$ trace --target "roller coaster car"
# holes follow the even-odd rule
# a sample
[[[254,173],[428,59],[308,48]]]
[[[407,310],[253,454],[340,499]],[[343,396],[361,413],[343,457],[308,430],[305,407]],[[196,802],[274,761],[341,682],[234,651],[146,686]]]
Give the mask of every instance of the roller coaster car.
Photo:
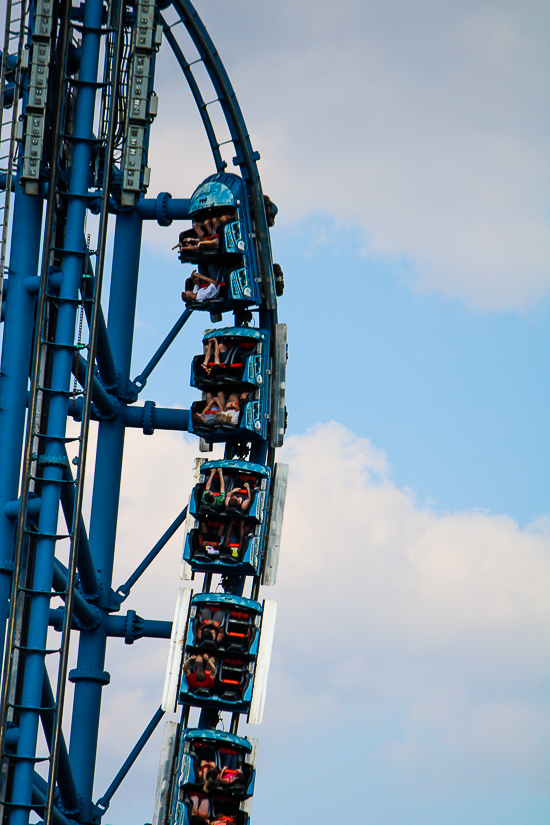
[[[266,532],[265,513],[269,494],[271,471],[268,467],[244,461],[226,459],[203,463],[197,484],[191,492],[186,523],[183,558],[195,570],[201,572],[230,572],[235,574],[254,575],[259,573]]]
[[[186,729],[182,737],[177,771],[178,781],[178,796],[193,790],[208,792],[209,795],[220,792],[234,799],[242,800],[253,795],[255,778],[256,746],[247,739],[222,731],[210,730]]]
[[[205,309],[215,313],[232,309],[261,303],[260,277],[253,240],[254,233],[244,181],[236,175],[228,173],[218,173],[207,178],[194,192],[190,200],[189,215],[196,227],[180,234],[180,243],[186,244],[179,251],[180,262],[197,264],[200,273],[216,281],[220,286],[220,293],[213,299],[193,302],[193,309]],[[202,247],[197,247],[197,243],[202,240]],[[209,234],[208,227],[213,230]]]
[[[203,337],[204,354],[193,357],[191,376],[191,385],[199,389],[225,388],[234,385],[245,385],[253,388],[262,386],[266,380],[269,357],[269,334],[264,330],[240,327],[207,330]]]
[[[249,710],[253,689],[254,676],[259,647],[263,610],[262,604],[245,598],[226,594],[202,593],[192,598],[184,650],[184,663],[207,652],[216,664],[215,682],[209,687],[196,686],[191,689],[184,667],[180,689],[180,702],[206,707],[244,712]],[[204,629],[212,626],[205,623],[204,615],[210,620],[219,621],[222,634],[216,633],[217,637],[215,641],[205,638]]]

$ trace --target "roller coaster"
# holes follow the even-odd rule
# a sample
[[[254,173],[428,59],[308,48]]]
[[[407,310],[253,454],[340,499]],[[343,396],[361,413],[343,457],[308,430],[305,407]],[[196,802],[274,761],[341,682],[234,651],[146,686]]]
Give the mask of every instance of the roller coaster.
[[[100,824],[115,794],[166,712],[172,715],[165,725],[152,825],[248,825],[256,773],[257,741],[238,732],[242,716],[252,725],[262,720],[276,616],[275,602],[260,598],[260,588],[276,582],[288,467],[274,460],[285,434],[286,326],[278,322],[277,299],[285,289],[282,270],[273,264],[269,232],[278,209],[262,191],[255,153],[230,80],[205,26],[187,0],[8,0],[0,81],[0,291],[2,344],[0,370],[0,615],[3,662],[0,716],[0,803],[3,823]],[[113,585],[125,430],[138,427],[147,437],[166,429],[195,435],[201,455],[191,469],[195,482],[188,502],[123,585]],[[102,694],[112,678],[105,668],[106,642],[115,637],[130,645],[142,637],[170,640],[164,687],[159,706],[109,787],[98,799],[94,791]],[[171,49],[200,114],[212,154],[212,173],[190,192],[149,196],[149,142],[159,103],[154,80],[160,48]],[[184,268],[183,311],[141,373],[131,377],[143,221],[157,221]],[[209,313],[209,324],[191,362],[191,409],[178,409],[139,399],[149,376],[195,312]],[[143,618],[122,605],[178,529],[182,537],[181,579],[173,622]],[[72,707],[67,734],[63,719],[67,684],[72,683]],[[90,518],[83,509],[86,473],[93,486]],[[221,141],[214,110],[222,114],[230,139]],[[77,666],[70,668],[69,651],[72,638]],[[221,443],[224,458],[207,457]],[[98,434],[93,466],[89,443]],[[115,238],[111,256],[108,250],[108,232]]]

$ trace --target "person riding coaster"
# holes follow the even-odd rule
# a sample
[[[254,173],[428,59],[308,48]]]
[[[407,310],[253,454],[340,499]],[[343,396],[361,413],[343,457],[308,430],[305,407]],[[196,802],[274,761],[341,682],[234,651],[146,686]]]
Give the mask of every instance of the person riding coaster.
[[[217,380],[224,384],[237,383],[242,383],[247,364],[248,358],[257,351],[257,340],[253,339],[212,336],[203,341],[203,353],[194,357],[192,362],[193,376],[197,387],[209,387]]]
[[[207,516],[201,520],[198,533],[198,545],[197,552],[212,558],[221,558],[225,561],[236,562],[242,558],[245,546],[253,530],[253,524],[248,520],[241,518],[212,519]]]
[[[202,689],[209,690],[214,684],[217,674],[216,659],[205,653],[201,654],[195,655],[189,657],[184,664],[184,673],[187,681],[188,687],[192,692]]]
[[[250,397],[251,391],[237,392],[233,392],[227,398],[224,392],[220,390],[217,394],[208,392],[206,395],[206,402],[201,412],[192,412],[192,419],[194,424],[200,426],[214,427],[224,425],[226,426],[237,427],[238,425],[242,403]]]
[[[191,257],[195,255],[220,251],[220,236],[223,231],[223,226],[235,219],[235,208],[226,206],[219,206],[203,212],[199,212],[194,216],[192,229],[180,233],[178,242],[172,249],[178,249],[180,258]]]
[[[197,643],[198,646],[205,642],[213,643],[216,647],[225,639],[225,631],[222,626],[225,617],[223,611],[219,609],[212,611],[210,607],[205,607],[200,614],[196,635]]]
[[[186,288],[182,294],[182,299],[185,303],[190,304],[194,302],[202,302],[210,300],[217,297],[220,291],[220,285],[216,279],[205,275],[194,269],[190,277],[186,282]]]
[[[222,510],[226,505],[225,479],[221,468],[212,468],[200,499],[202,505],[206,505],[215,511]],[[214,492],[213,487],[217,487],[219,492]],[[216,485],[216,478],[218,482]]]

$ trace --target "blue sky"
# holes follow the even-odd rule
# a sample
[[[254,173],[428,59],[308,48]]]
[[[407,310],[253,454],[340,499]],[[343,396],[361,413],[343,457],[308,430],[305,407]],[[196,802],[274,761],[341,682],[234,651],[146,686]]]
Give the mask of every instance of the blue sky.
[[[280,318],[288,324],[290,353],[288,372],[289,434],[299,433],[318,422],[334,419],[348,425],[357,435],[368,437],[390,457],[395,482],[414,491],[422,501],[431,500],[438,511],[478,508],[511,515],[523,525],[548,512],[550,481],[548,466],[549,367],[548,300],[529,310],[498,312],[469,311],[461,301],[411,289],[412,266],[362,255],[351,231],[342,243],[342,231],[329,216],[315,215],[293,227],[274,228],[272,235],[275,259],[283,265],[287,287],[280,304]],[[164,399],[164,403],[187,405],[191,396],[187,385],[187,337],[185,332],[149,382],[144,395]],[[144,278],[141,297],[146,334],[137,337],[136,373],[162,339],[166,315],[158,294],[158,281]],[[176,263],[164,269],[163,288],[177,301],[185,269]],[[207,314],[189,322],[199,331],[210,324]],[[146,255],[143,260],[143,273],[154,270],[155,261]],[[170,317],[177,318],[179,309],[176,303]]]
[[[271,243],[287,279],[279,317],[289,325],[288,438],[280,457],[291,465],[279,583],[262,594],[280,604],[264,725],[250,733],[261,738],[253,825],[310,822],[326,825],[346,816],[375,825],[547,825],[549,804],[548,589],[550,584],[548,435],[549,391],[548,75],[546,53],[548,18],[536,0],[452,0],[443,4],[428,0],[343,0],[335,7],[324,0],[262,4],[246,0],[201,0],[196,4],[228,69],[260,160],[264,189],[280,207]],[[197,443],[175,432],[146,437],[133,430],[127,438],[115,577],[117,587],[166,529],[188,498]],[[96,798],[101,795],[160,702],[167,645],[144,640],[129,648],[113,639],[106,663],[114,678],[105,695]],[[159,115],[152,128],[150,197],[163,190],[184,198],[214,169],[198,114],[165,43],[158,62]],[[132,375],[138,375],[183,309],[180,298],[186,272],[171,251],[181,226],[145,226]],[[188,407],[197,394],[189,386],[190,363],[210,318],[196,312],[141,394],[161,406]],[[171,619],[177,589],[182,540],[178,534],[133,591],[126,605],[148,618]],[[150,821],[160,749],[160,729],[112,804],[105,822],[127,825]]]
[[[197,5],[227,67],[257,149],[264,189],[280,207],[271,243],[287,279],[279,317],[289,325],[288,440],[281,455],[291,466],[278,586],[262,594],[280,605],[264,724],[259,728],[260,752],[253,822],[331,822],[348,814],[371,825],[547,825],[549,804],[548,607],[550,564],[548,533],[549,298],[547,70],[543,54],[548,21],[537,2],[385,2],[280,2],[269,7],[246,0],[229,4],[206,0]],[[195,444],[172,433],[145,438],[129,433],[118,552],[121,582],[174,517],[187,496]],[[183,198],[213,169],[200,121],[165,48],[158,65],[159,116],[153,127],[151,195],[164,190]],[[159,701],[165,651],[145,641],[127,650],[112,649],[113,687],[106,691],[104,729],[109,757],[99,768],[98,789],[107,783]],[[145,227],[133,371],[137,376],[178,316],[185,271],[170,252],[181,226]],[[141,395],[161,405],[187,407],[196,396],[189,386],[189,366],[209,317],[196,313]],[[177,536],[127,603],[143,615],[164,619],[174,598],[181,544]],[[111,812],[111,822],[135,822],[150,808],[161,735],[157,734]]]

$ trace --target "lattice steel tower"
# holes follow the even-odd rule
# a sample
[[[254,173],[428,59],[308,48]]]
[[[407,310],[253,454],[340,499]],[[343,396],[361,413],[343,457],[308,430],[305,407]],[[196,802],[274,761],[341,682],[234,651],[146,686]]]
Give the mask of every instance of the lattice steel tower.
[[[27,825],[31,816],[57,825],[100,822],[113,796],[165,712],[181,707],[181,721],[166,724],[154,813],[154,825],[185,823],[248,824],[255,777],[256,742],[238,735],[239,719],[261,722],[275,619],[275,603],[259,600],[260,586],[275,583],[288,468],[273,459],[285,433],[286,327],[277,319],[277,298],[283,291],[283,273],[272,261],[269,234],[277,209],[262,191],[254,152],[230,81],[206,29],[188,0],[83,0],[8,0],[0,83],[0,294],[2,330],[0,373],[0,636],[4,647],[0,726],[0,803],[4,823]],[[224,459],[195,461],[195,485],[188,503],[123,586],[113,589],[112,577],[126,427],[140,428],[146,436],[164,428],[196,434],[204,453],[223,442]],[[93,791],[102,693],[111,680],[104,668],[107,639],[118,636],[130,643],[144,636],[171,640],[161,705],[108,790],[95,803]],[[148,143],[159,103],[154,88],[156,58],[160,47],[171,48],[198,107],[212,151],[214,172],[184,197],[149,196]],[[176,254],[189,269],[184,312],[143,371],[130,379],[142,229],[145,219],[167,227],[175,220],[187,221]],[[190,410],[167,409],[138,399],[147,379],[193,312],[210,312],[210,324],[191,366],[191,384],[200,393]],[[180,526],[185,537],[181,576],[195,584],[180,589],[173,622],[147,620],[120,608],[134,585]],[[102,310],[107,231],[115,225],[107,319]],[[69,739],[62,727],[66,681],[75,683]],[[210,114],[214,104],[222,110],[231,139],[219,143]],[[94,479],[90,521],[82,513],[85,471]],[[94,468],[86,463],[91,420],[99,422]],[[204,100],[198,64],[215,90],[215,100]],[[70,634],[78,634],[76,668],[68,670]],[[57,648],[48,650],[48,628],[59,630]],[[189,708],[201,708],[197,727],[189,727]],[[88,213],[97,215],[95,237],[88,235]],[[190,44],[199,56],[189,64],[183,54]],[[219,729],[220,718],[230,712],[229,733]]]

